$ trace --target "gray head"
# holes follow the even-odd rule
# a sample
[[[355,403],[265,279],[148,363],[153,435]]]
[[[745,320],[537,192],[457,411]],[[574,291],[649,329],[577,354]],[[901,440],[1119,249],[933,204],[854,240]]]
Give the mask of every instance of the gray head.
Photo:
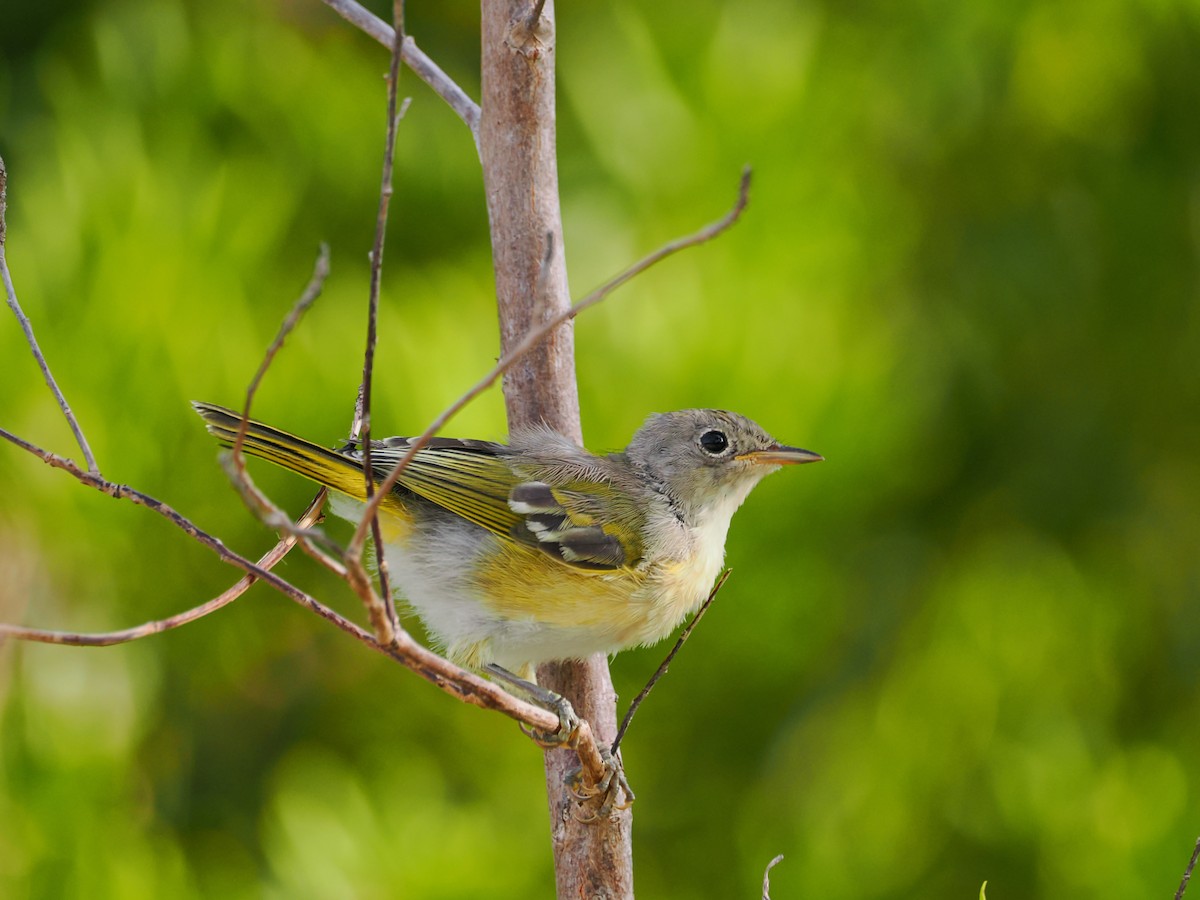
[[[626,452],[629,461],[665,490],[680,506],[691,521],[699,521],[707,509],[719,510],[730,516],[760,479],[784,465],[821,461],[822,457],[810,451],[782,445],[750,419],[730,411],[705,409],[690,409],[675,412],[651,415],[634,436]]]

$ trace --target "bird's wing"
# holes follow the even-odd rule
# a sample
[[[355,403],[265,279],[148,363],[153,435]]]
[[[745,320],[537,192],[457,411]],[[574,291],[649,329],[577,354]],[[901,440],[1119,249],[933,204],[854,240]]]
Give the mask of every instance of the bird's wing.
[[[522,516],[522,523],[514,532],[515,539],[540,549],[555,558],[579,568],[598,571],[609,571],[636,566],[642,556],[642,520],[631,504],[624,503],[612,484],[603,480],[577,481],[556,487],[544,481],[525,481],[515,486],[509,497],[509,507]]]
[[[504,446],[488,442],[435,438],[417,452],[398,479],[399,486],[483,528],[506,537],[520,524],[520,517],[508,507],[508,496],[519,480],[500,454]],[[383,479],[411,447],[409,438],[390,438],[372,443],[371,462],[377,478]]]
[[[400,477],[399,486],[499,536],[541,550],[553,558],[578,570],[602,572],[634,566],[641,559],[641,520],[621,500],[609,481],[573,479],[561,486],[531,479],[514,470],[502,445],[487,442],[436,439],[418,451]],[[410,447],[408,439],[392,438],[372,446],[372,467],[382,479]]]

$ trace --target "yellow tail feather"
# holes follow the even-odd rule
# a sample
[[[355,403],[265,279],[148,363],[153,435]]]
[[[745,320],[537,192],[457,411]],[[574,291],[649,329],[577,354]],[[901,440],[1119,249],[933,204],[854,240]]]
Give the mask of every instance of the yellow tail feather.
[[[305,477],[317,483],[363,501],[366,495],[362,465],[351,458],[258,421],[250,420],[243,445],[246,454],[266,460]],[[205,421],[207,430],[227,446],[231,446],[236,438],[241,422],[240,414],[228,408],[202,402],[193,402],[194,409]]]

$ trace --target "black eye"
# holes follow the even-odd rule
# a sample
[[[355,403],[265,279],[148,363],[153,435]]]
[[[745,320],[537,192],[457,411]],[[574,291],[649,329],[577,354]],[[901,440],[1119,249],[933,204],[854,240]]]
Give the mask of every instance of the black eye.
[[[717,430],[712,430],[706,432],[700,436],[699,443],[702,449],[706,452],[714,456],[719,455],[725,451],[728,447],[728,440],[725,434]]]

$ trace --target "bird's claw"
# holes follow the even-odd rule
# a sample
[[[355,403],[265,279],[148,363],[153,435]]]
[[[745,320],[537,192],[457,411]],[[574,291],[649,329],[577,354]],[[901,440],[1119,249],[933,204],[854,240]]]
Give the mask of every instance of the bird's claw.
[[[566,698],[554,693],[554,700],[549,709],[559,717],[559,728],[552,732],[546,732],[517,723],[523,733],[543,749],[556,749],[571,746],[582,721]]]
[[[577,819],[582,822],[594,822],[609,816],[615,811],[622,811],[630,808],[636,798],[625,775],[620,755],[613,755],[608,749],[601,749],[601,756],[604,766],[604,776],[592,785],[584,779],[581,767],[574,769],[567,777],[567,787],[580,806],[575,813]]]

